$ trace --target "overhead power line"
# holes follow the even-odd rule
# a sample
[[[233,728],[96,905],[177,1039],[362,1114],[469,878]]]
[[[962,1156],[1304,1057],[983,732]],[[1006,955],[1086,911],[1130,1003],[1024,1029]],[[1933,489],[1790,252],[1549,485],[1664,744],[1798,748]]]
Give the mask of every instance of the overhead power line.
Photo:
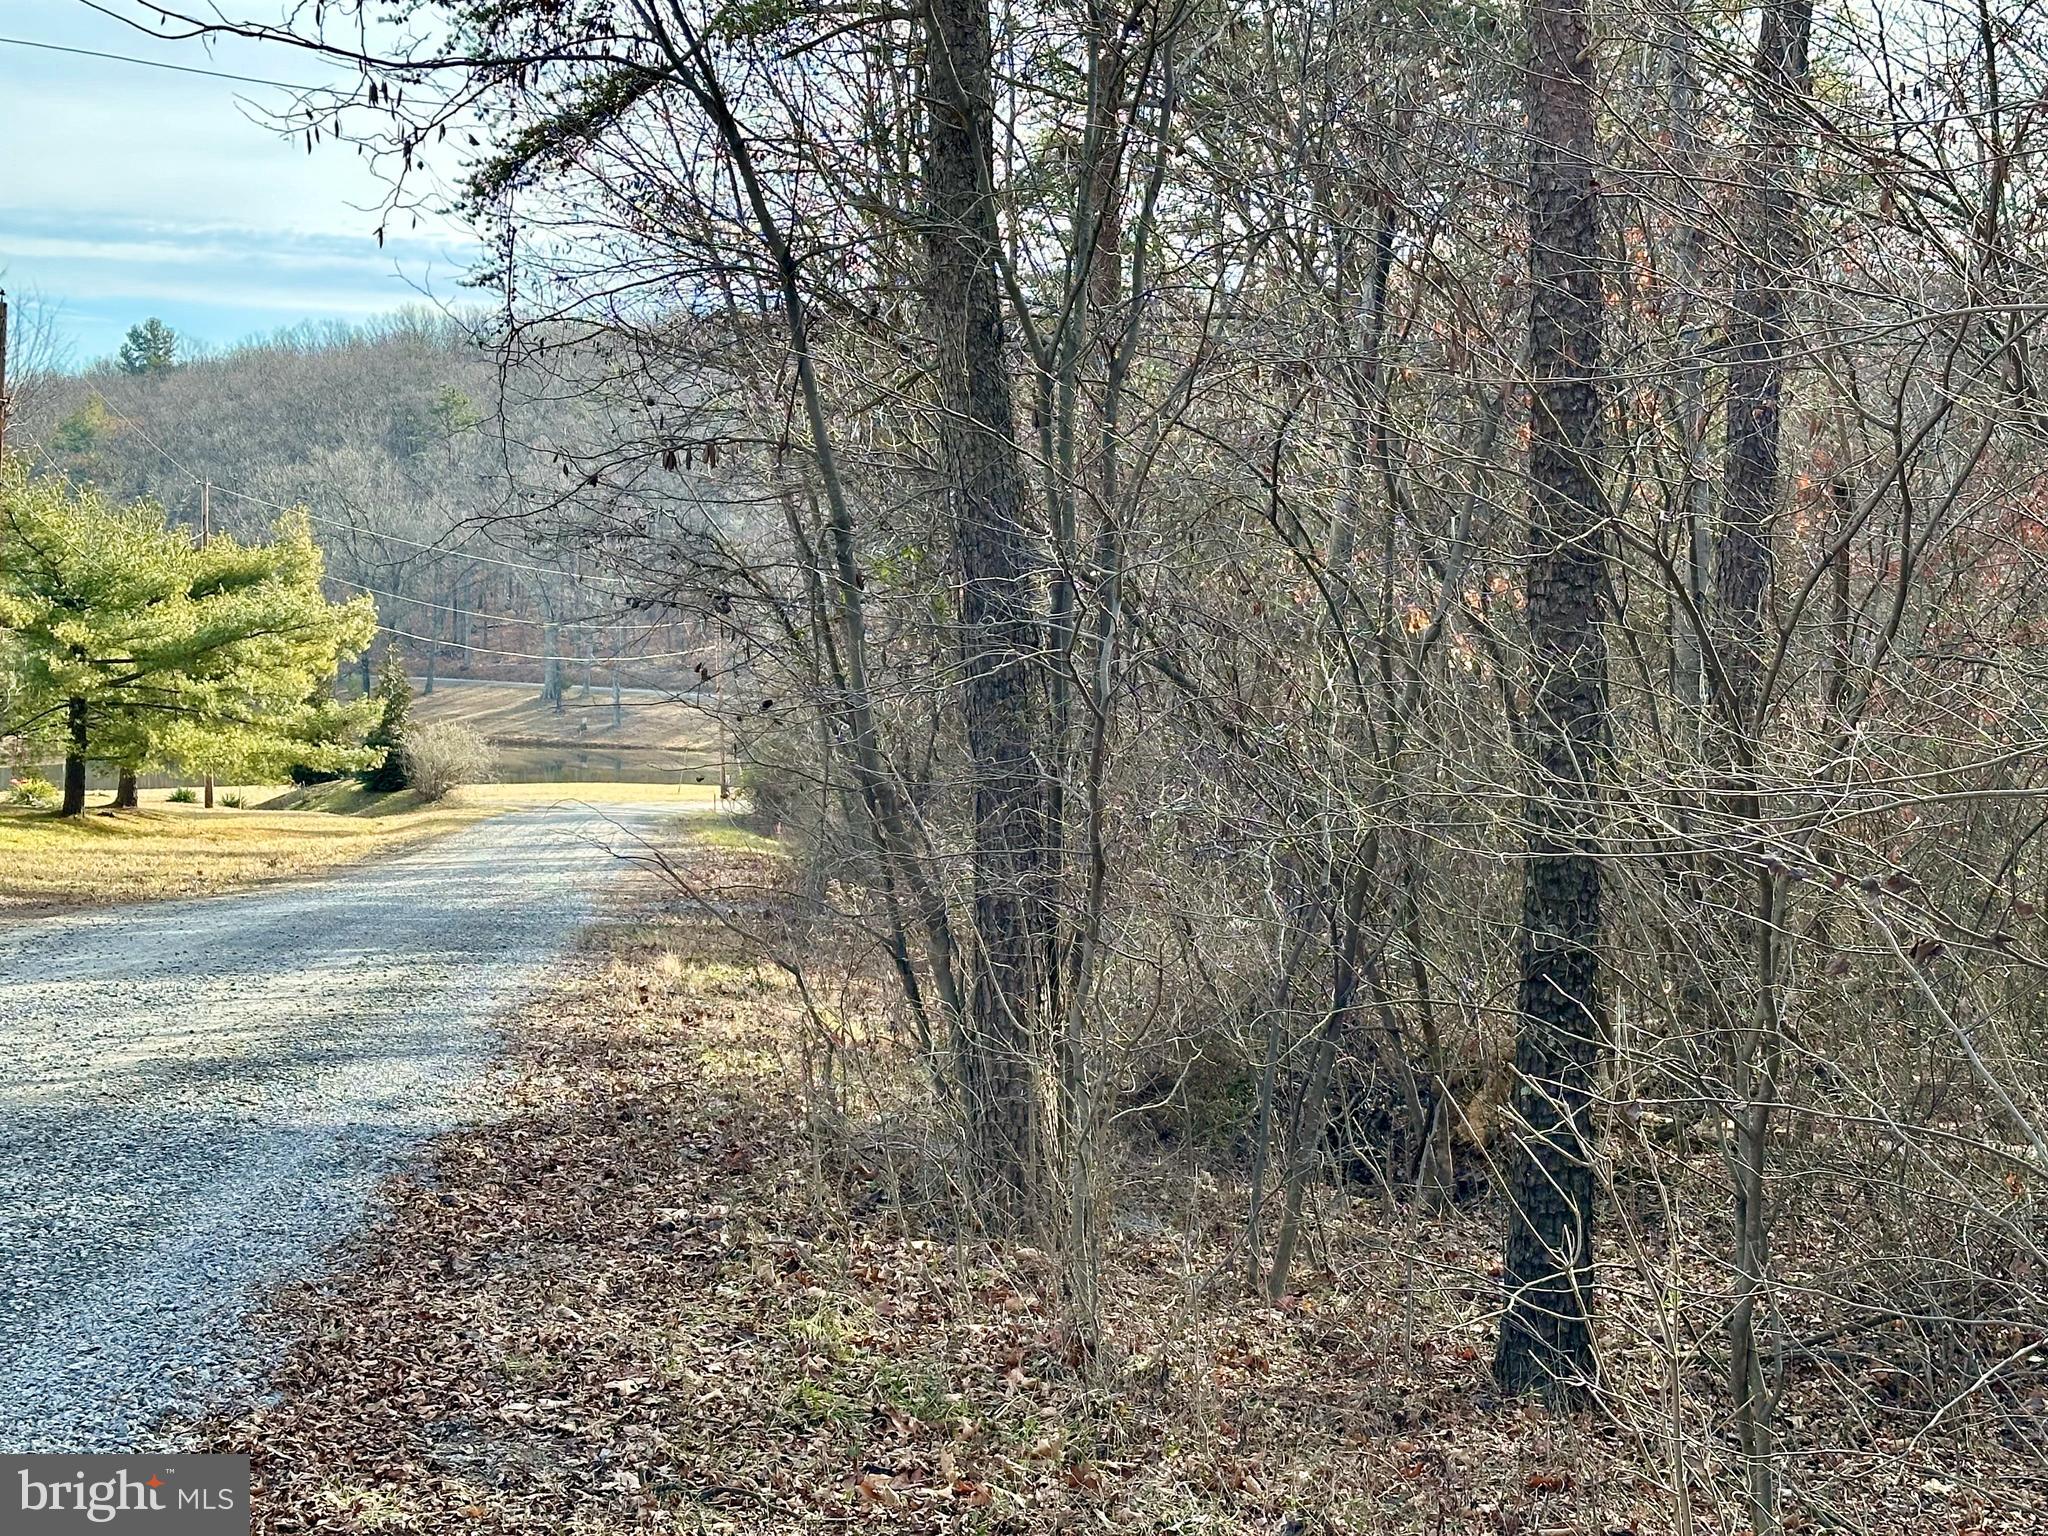
[[[479,646],[414,633],[379,623],[378,630],[386,635],[450,649],[515,659],[560,663],[565,666],[572,666],[584,661],[584,657],[560,653],[527,653],[486,646]],[[609,666],[627,662],[677,660],[697,655],[697,651],[674,651],[658,653],[627,653],[610,656],[593,656],[588,659],[594,664]]]
[[[532,625],[556,624],[565,628],[623,631],[650,631],[672,627],[678,621],[668,620],[645,623],[623,623],[597,617],[554,619],[543,617],[520,617],[489,612],[458,604],[447,604],[375,586],[345,577],[329,575],[328,579],[361,592],[401,603],[442,612],[466,615],[472,619],[492,623]]]
[[[630,590],[631,584],[620,579],[596,574],[575,574],[546,566],[411,540],[392,534],[362,528],[354,524],[322,516],[303,506],[291,506],[204,479],[160,443],[136,418],[124,414],[119,417],[125,425],[132,426],[144,441],[196,487],[207,488],[247,503],[279,512],[302,511],[314,524],[346,532],[359,533],[449,559],[460,559],[531,572],[536,574]],[[110,412],[116,408],[97,390],[93,396]]]
[[[316,86],[243,75],[117,53],[12,37],[0,37],[0,45],[9,45],[117,62],[243,83],[267,86],[301,92],[313,92],[336,89],[331,86]]]

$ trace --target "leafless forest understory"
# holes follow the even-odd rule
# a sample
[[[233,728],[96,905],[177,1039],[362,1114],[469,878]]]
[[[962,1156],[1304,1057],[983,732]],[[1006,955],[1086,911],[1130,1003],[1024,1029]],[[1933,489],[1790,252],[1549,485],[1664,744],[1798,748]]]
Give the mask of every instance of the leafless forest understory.
[[[906,9],[637,1],[428,5],[416,47],[332,0],[282,34],[361,61],[354,91],[305,99],[279,126],[379,155],[402,218],[416,160],[474,136],[465,207],[491,238],[493,519],[639,620],[714,638],[697,664],[745,755],[753,814],[788,854],[772,898],[688,857],[669,876],[786,987],[797,1070],[783,1081],[837,1236],[935,1257],[925,1350],[1007,1295],[1043,1324],[992,1379],[1034,1392],[1078,1528],[1722,1532],[2039,1530],[2048,1435],[2048,927],[2046,431],[2040,371],[2048,23],[2024,6],[1527,0],[1527,5],[924,0]],[[922,1507],[869,1466],[841,1467],[853,1516],[908,1520]],[[1004,1529],[1044,1506],[973,1495],[1005,1480],[981,1463],[944,1516]],[[840,1384],[858,1420],[951,1423],[958,1372],[925,1409]],[[1155,1417],[1137,1456],[1068,1452],[1121,1413]],[[1097,1500],[1103,1460],[1178,1498]],[[1198,1434],[1211,1482],[1162,1473]],[[856,1289],[876,1309],[900,1277],[879,1262]],[[834,1409],[792,1443],[833,1445]]]

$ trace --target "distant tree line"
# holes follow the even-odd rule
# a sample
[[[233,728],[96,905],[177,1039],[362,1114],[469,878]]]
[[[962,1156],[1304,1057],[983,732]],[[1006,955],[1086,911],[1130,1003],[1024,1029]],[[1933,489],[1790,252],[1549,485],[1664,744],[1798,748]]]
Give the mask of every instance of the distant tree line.
[[[213,525],[246,534],[267,527],[281,506],[306,507],[334,589],[377,596],[386,631],[377,646],[396,645],[429,692],[442,674],[529,679],[554,698],[593,671],[661,684],[667,664],[705,638],[702,626],[680,614],[671,630],[660,605],[631,604],[617,583],[589,583],[585,551],[539,536],[521,515],[530,493],[557,498],[565,477],[560,452],[531,445],[523,436],[545,412],[548,442],[592,424],[587,403],[548,404],[534,394],[551,379],[509,378],[461,321],[421,311],[357,325],[308,324],[228,349],[194,354],[157,319],[133,326],[115,358],[79,372],[40,375],[10,427],[12,442],[32,448],[40,463],[121,501],[150,497],[180,523],[198,524],[203,484],[213,482]],[[364,652],[357,688],[371,687],[375,661]]]

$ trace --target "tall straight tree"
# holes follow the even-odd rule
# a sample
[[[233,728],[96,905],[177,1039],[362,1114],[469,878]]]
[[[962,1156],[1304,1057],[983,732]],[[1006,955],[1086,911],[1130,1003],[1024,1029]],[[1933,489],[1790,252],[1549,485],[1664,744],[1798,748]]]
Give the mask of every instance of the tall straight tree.
[[[1539,1388],[1556,1401],[1581,1397],[1596,1371],[1590,1326],[1594,1184],[1589,1116],[1607,1032],[1599,960],[1602,924],[1597,815],[1608,747],[1607,665],[1603,622],[1608,515],[1602,485],[1602,396],[1598,381],[1602,316],[1594,153],[1594,71],[1587,0],[1529,0],[1527,68],[1530,418],[1526,611],[1531,669],[1526,720],[1528,845],[1522,898],[1515,1103],[1520,1130],[1510,1156],[1510,1203],[1504,1270],[1507,1294],[1494,1367],[1500,1388],[1514,1394]]]
[[[1769,538],[1780,492],[1780,427],[1790,287],[1798,263],[1799,225],[1795,188],[1796,155],[1812,18],[1812,0],[1774,0],[1763,7],[1752,84],[1751,119],[1743,172],[1728,333],[1729,358],[1723,517],[1716,553],[1715,598],[1723,629],[1724,662],[1733,696],[1724,705],[1739,726],[1756,712],[1763,602],[1773,564]]]
[[[961,588],[963,719],[971,777],[975,940],[972,987],[956,1053],[973,1148],[973,1181],[986,1213],[1006,1224],[1038,1216],[1039,1040],[1046,967],[1045,877],[1048,792],[1033,662],[1042,640],[1031,547],[1022,519],[1024,486],[1017,452],[997,261],[999,235],[993,196],[993,84],[991,23],[986,0],[927,0],[925,165],[930,318],[937,347],[938,437]]]
[[[1716,553],[1715,606],[1725,683],[1725,752],[1730,808],[1748,827],[1764,824],[1755,763],[1768,704],[1762,680],[1766,599],[1774,567],[1773,531],[1782,494],[1781,433],[1791,288],[1800,263],[1801,230],[1796,181],[1812,17],[1812,0],[1768,0],[1760,18],[1739,210],[1730,315],[1723,523]],[[1734,1194],[1734,1300],[1729,1312],[1730,1385],[1747,1478],[1751,1527],[1761,1534],[1779,1529],[1772,1407],[1777,1394],[1757,1338],[1757,1320],[1771,1268],[1766,1172],[1772,1111],[1778,1099],[1783,1034],[1779,1000],[1781,885],[1768,865],[1758,864],[1748,874],[1749,912],[1731,925],[1727,974],[1739,979],[1745,955],[1753,968],[1728,1041],[1733,1133],[1729,1162]]]

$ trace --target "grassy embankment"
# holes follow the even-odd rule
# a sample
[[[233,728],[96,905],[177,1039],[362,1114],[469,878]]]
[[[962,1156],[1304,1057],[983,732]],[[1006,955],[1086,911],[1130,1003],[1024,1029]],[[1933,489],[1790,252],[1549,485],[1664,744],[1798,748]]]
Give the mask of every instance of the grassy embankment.
[[[625,689],[615,714],[609,689],[598,685],[585,695],[573,678],[559,710],[538,697],[533,684],[442,679],[433,694],[415,697],[412,714],[415,720],[458,723],[478,732],[493,745],[500,778],[573,783],[612,780],[673,785],[717,784],[718,758],[715,726],[704,712],[688,702],[651,689]]]

